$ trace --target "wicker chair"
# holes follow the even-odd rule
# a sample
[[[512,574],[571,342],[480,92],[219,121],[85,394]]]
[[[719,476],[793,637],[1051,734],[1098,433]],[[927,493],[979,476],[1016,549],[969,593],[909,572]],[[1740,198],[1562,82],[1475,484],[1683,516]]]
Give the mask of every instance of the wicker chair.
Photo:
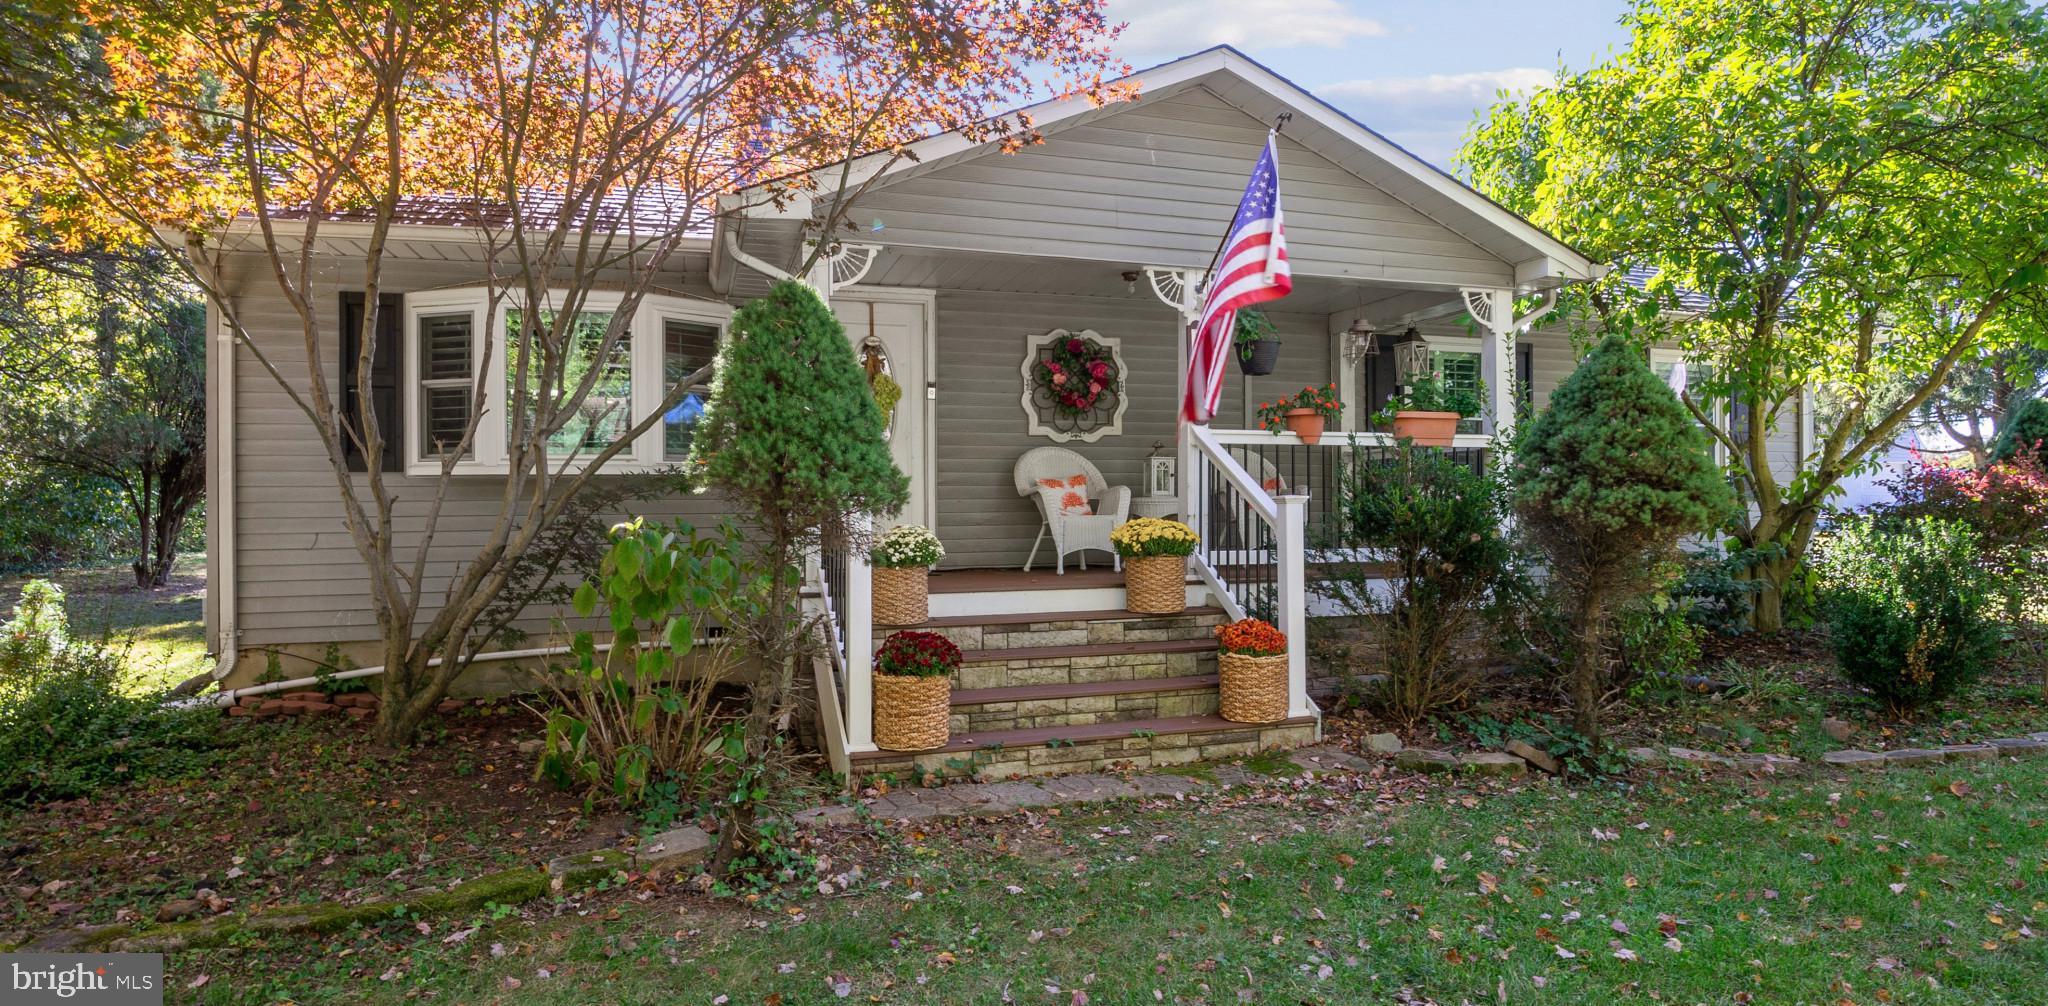
[[[1081,552],[1081,567],[1086,570],[1086,550],[1109,551],[1115,568],[1122,568],[1110,543],[1110,532],[1128,519],[1132,491],[1129,487],[1108,485],[1097,467],[1073,451],[1057,447],[1040,447],[1028,451],[1017,460],[1013,473],[1017,493],[1031,500],[1042,516],[1042,525],[1023,570],[1030,571],[1042,544],[1049,535],[1055,547],[1057,572],[1063,576],[1065,556]],[[1086,496],[1096,504],[1094,515],[1048,513],[1038,489],[1039,480],[1050,478],[1066,479],[1079,473],[1087,477]]]

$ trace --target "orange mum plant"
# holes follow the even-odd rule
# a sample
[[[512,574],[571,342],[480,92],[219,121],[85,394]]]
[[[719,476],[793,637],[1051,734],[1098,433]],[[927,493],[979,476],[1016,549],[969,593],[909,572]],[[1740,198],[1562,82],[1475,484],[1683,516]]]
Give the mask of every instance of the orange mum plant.
[[[1284,633],[1269,623],[1256,618],[1246,618],[1229,624],[1217,626],[1214,631],[1223,652],[1258,657],[1281,655],[1287,652],[1287,639]]]

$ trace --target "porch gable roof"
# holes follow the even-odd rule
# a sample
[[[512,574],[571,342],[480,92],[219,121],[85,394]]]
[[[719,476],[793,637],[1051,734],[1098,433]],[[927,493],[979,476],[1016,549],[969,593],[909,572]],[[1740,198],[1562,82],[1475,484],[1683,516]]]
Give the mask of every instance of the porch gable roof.
[[[1516,286],[1533,289],[1599,277],[1606,267],[1230,46],[1218,46],[1130,75],[1143,87],[1137,100],[1097,106],[1080,96],[1042,102],[1007,114],[1025,114],[1048,141],[1063,132],[1199,87],[1255,119],[1269,123],[1282,112],[1294,113],[1284,132],[1288,138],[1432,220],[1511,268]],[[975,158],[1001,156],[997,142],[970,140],[958,130],[931,136],[910,145],[904,158],[877,151],[812,173],[822,188],[844,182],[849,192],[866,186],[870,194]],[[732,203],[743,217],[770,218],[790,223],[813,215],[805,200],[780,208],[747,202],[760,187],[736,193]],[[722,238],[713,237],[714,256]],[[731,226],[722,214],[718,227]]]

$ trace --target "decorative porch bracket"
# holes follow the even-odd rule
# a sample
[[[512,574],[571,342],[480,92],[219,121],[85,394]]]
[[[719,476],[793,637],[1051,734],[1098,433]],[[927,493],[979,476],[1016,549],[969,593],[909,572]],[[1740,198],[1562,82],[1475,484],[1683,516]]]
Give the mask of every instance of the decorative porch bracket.
[[[1514,290],[1501,288],[1464,288],[1459,292],[1466,310],[1482,329],[1481,376],[1486,388],[1485,409],[1489,423],[1489,431],[1499,439],[1512,435],[1517,411],[1515,352],[1515,334],[1554,308],[1557,295],[1555,290],[1547,291],[1542,302],[1534,309],[1518,317],[1514,315]]]
[[[1155,297],[1167,306],[1187,315],[1192,315],[1197,305],[1194,299],[1202,279],[1202,273],[1197,270],[1152,266],[1145,266],[1142,270]]]

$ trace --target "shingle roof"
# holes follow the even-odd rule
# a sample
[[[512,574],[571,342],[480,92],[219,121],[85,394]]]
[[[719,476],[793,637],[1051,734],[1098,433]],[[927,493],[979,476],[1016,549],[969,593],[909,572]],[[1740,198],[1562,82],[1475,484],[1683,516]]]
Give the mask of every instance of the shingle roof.
[[[1711,309],[1712,303],[1709,298],[1697,291],[1682,287],[1674,287],[1680,309],[1691,312],[1704,313]],[[1641,265],[1632,265],[1623,270],[1623,280],[1636,289],[1646,289],[1659,270]]]

